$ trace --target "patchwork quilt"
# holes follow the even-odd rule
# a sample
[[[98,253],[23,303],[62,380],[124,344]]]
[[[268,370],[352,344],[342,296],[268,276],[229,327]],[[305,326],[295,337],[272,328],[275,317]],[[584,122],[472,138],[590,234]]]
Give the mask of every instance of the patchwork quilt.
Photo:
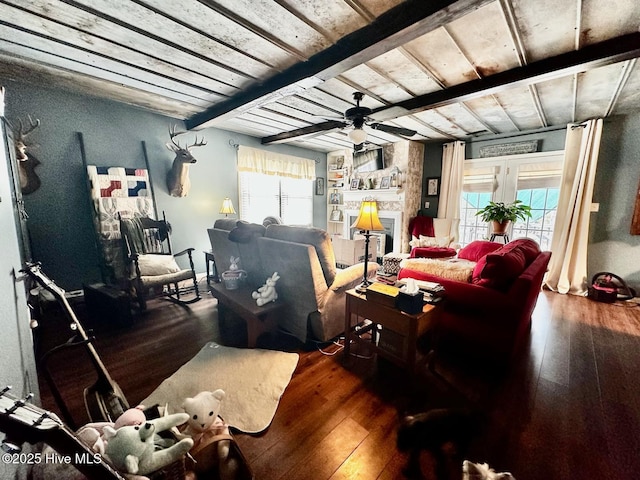
[[[120,228],[120,217],[125,218],[145,217],[156,218],[147,169],[139,169],[119,167],[100,167],[88,164],[87,168],[93,211],[93,220],[97,235],[100,252],[108,275],[116,283],[124,278],[124,262]]]

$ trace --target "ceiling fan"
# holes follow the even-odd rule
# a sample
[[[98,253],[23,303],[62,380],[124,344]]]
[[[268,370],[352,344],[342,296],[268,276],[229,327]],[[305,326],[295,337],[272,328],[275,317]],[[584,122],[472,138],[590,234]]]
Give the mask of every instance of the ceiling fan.
[[[367,132],[363,129],[364,125],[370,129],[379,131],[402,137],[410,137],[416,134],[415,130],[374,122],[369,116],[373,112],[370,108],[359,105],[365,94],[361,92],[354,92],[353,96],[357,106],[348,109],[344,112],[343,117],[338,118],[298,129],[262,138],[262,144],[278,143],[288,141],[295,138],[313,136],[331,131],[341,130],[348,127],[352,127],[348,134],[350,140],[356,145],[361,145],[367,140]]]
[[[345,126],[352,125],[353,129],[349,132],[348,136],[355,145],[360,145],[366,140],[367,134],[363,127],[365,125],[373,130],[377,130],[395,135],[401,136],[410,137],[416,134],[415,130],[373,122],[368,116],[373,112],[370,108],[361,106],[360,103],[364,96],[363,92],[354,92],[353,96],[356,103],[356,107],[349,108],[344,112]]]

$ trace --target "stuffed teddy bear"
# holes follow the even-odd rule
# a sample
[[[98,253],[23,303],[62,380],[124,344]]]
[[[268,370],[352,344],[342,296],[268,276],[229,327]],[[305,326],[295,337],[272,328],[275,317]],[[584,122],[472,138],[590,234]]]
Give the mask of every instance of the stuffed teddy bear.
[[[107,442],[104,455],[109,458],[115,467],[125,473],[146,475],[172,463],[186,453],[193,445],[193,440],[189,438],[183,439],[168,448],[156,450],[154,443],[154,434],[163,431],[173,428],[186,422],[189,417],[186,413],[178,413],[147,421],[142,425],[125,425],[118,429],[108,426],[104,427],[104,437]]]
[[[257,291],[252,292],[252,298],[255,299],[258,306],[262,306],[270,302],[274,302],[278,297],[275,287],[276,283],[280,278],[276,271],[271,277],[266,279],[266,282],[263,286],[259,287]]]
[[[207,391],[200,392],[196,396],[184,400],[182,407],[189,416],[187,426],[183,433],[191,436],[194,441],[194,446],[190,453],[197,462],[193,467],[196,473],[210,472],[214,468],[217,460],[219,476],[221,480],[230,480],[236,478],[239,467],[236,459],[230,453],[230,446],[231,438],[228,427],[218,415],[225,395],[224,390],[218,389],[213,392]],[[215,448],[213,455],[208,447]]]

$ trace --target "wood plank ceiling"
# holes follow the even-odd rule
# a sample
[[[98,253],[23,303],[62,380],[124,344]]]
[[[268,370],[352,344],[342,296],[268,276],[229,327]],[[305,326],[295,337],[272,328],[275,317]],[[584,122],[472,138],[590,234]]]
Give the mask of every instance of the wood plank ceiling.
[[[373,109],[372,120],[417,131],[414,140],[441,141],[530,130],[640,110],[640,70],[635,59],[640,55],[640,2],[633,0],[583,0],[157,0],[0,0],[0,70],[4,77],[58,87],[126,103],[184,120],[191,130],[213,126],[266,139],[279,140],[320,151],[352,147],[346,127],[295,137],[282,133],[301,129],[305,133],[354,106],[353,91],[364,92],[363,105]],[[380,144],[398,140],[397,136],[366,128],[369,142]]]

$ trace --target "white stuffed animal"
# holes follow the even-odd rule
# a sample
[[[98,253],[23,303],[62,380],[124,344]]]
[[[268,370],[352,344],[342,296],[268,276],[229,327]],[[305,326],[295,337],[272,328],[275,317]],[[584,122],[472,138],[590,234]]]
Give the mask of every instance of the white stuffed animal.
[[[276,283],[280,278],[276,271],[271,277],[266,279],[266,282],[263,286],[259,287],[257,291],[252,292],[252,298],[255,299],[258,306],[262,306],[270,302],[274,302],[278,297],[275,287]]]
[[[240,260],[240,258],[231,256],[230,259],[230,264],[229,269],[230,271],[234,271],[239,270],[238,264]]]
[[[212,473],[212,468],[217,464],[219,479],[224,480],[232,480],[236,478],[239,468],[238,461],[231,453],[231,438],[229,428],[218,415],[220,411],[225,394],[221,388],[212,392],[208,391],[200,392],[192,398],[186,398],[181,406],[189,416],[186,429],[181,433],[192,436],[195,444],[190,453],[196,462],[192,467],[197,474],[206,473]]]
[[[156,450],[154,443],[154,433],[170,429],[184,423],[189,419],[189,415],[185,413],[177,413],[148,421],[142,425],[128,425],[115,429],[109,426],[104,427],[103,436],[106,441],[105,455],[109,458],[115,467],[122,472],[141,475],[145,475],[172,463],[186,453],[193,445],[193,440],[188,437],[167,448]]]

